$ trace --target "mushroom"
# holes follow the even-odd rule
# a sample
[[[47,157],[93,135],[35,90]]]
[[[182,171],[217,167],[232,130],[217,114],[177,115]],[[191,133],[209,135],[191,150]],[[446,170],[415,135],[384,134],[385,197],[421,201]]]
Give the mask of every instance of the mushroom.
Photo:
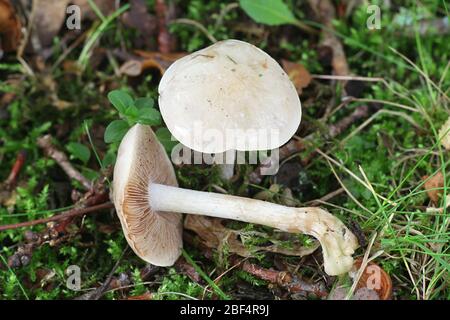
[[[144,260],[155,265],[164,266],[171,266],[180,254],[182,246],[182,213],[202,215],[230,219],[272,227],[287,232],[308,234],[320,240],[323,251],[325,272],[331,275],[338,275],[349,271],[353,264],[352,254],[357,247],[357,239],[341,221],[323,209],[312,207],[300,208],[288,207],[259,200],[215,193],[190,190],[177,187],[177,183],[173,168],[166,153],[149,126],[137,124],[127,132],[120,145],[116,164],[114,170],[113,199],[126,239],[136,254]]]
[[[237,40],[224,40],[175,61],[164,74],[159,85],[159,105],[162,116],[169,130],[176,139],[189,148],[199,152],[219,154],[228,151],[225,168],[225,176],[232,176],[235,151],[254,151],[275,149],[287,142],[295,133],[301,121],[301,105],[297,91],[287,75],[276,61],[266,53],[252,44]]]

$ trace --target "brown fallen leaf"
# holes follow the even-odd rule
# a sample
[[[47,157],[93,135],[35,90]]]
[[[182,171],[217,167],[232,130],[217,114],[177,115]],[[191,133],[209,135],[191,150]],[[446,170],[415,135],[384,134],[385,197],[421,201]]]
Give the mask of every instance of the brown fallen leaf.
[[[426,190],[427,194],[430,199],[434,204],[438,204],[441,193],[442,194],[443,190],[437,190],[437,188],[443,188],[444,186],[444,178],[442,172],[439,171],[438,173],[433,176],[434,177],[429,178],[429,176],[423,176],[422,179],[427,181],[424,184],[424,189]]]
[[[0,0],[0,51],[9,52],[14,51],[18,48],[21,38],[21,23],[10,1],[11,0]],[[0,56],[1,59],[1,53]]]
[[[335,75],[346,76],[350,75],[350,71],[342,43],[336,35],[335,35],[333,23],[336,17],[336,11],[331,0],[308,0],[310,6],[320,22],[326,27],[322,29],[322,34],[321,45],[330,48],[333,53],[332,61],[331,62],[333,69]]]
[[[52,0],[33,0],[33,10],[35,14],[33,21],[33,30],[37,33],[41,48],[45,48],[51,46],[55,37],[59,32],[65,20],[67,3],[68,4],[70,0],[60,0],[56,1]]]
[[[222,219],[213,218],[196,215],[187,215],[184,222],[184,225],[186,229],[193,231],[203,240],[205,245],[210,248],[219,248],[225,245],[230,253],[235,253],[240,256],[245,257],[252,257],[259,252],[268,252],[277,253],[285,255],[298,256],[302,257],[313,253],[318,247],[320,243],[316,242],[310,247],[305,247],[294,243],[294,245],[290,248],[283,247],[277,244],[275,239],[269,246],[253,246],[251,250],[245,246],[241,239],[248,235],[243,231],[230,229],[222,225]],[[268,238],[271,238],[265,234],[261,234]]]
[[[135,77],[141,75],[144,70],[144,65],[143,61],[137,60],[129,60],[122,64],[119,69],[119,73],[122,75],[126,75],[131,77]],[[157,68],[161,71],[158,67]]]
[[[359,290],[365,288],[372,290],[376,292],[380,300],[391,300],[392,296],[392,281],[389,275],[380,267],[375,263],[371,261],[367,265],[360,278],[355,289]],[[356,259],[353,266],[352,272],[354,275],[358,271],[362,264],[362,259]],[[372,296],[372,293],[367,291],[360,291],[361,297],[368,297]]]
[[[309,72],[303,65],[299,63],[295,63],[284,59],[282,59],[282,66],[285,71],[293,83],[299,95],[302,93],[303,88],[306,88],[311,82],[312,78]]]
[[[186,53],[174,53],[164,54],[157,52],[149,52],[139,50],[135,53],[143,59],[132,59],[127,61],[119,68],[119,72],[124,75],[135,77],[141,75],[145,71],[149,69],[156,69],[160,72],[161,76],[173,62],[182,57],[186,55]]]

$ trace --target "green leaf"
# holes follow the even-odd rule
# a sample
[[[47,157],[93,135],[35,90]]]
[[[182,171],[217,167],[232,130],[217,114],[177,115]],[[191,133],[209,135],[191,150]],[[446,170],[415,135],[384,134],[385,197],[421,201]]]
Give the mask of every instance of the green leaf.
[[[240,0],[240,5],[243,10],[256,22],[265,24],[269,25],[273,25],[292,24],[297,22],[297,21],[293,14],[287,6],[282,0]]]
[[[105,142],[108,143],[117,142],[121,141],[124,136],[128,130],[129,126],[127,122],[123,120],[113,120],[108,126],[105,131],[104,138]]]
[[[173,138],[171,133],[170,132],[167,128],[161,128],[156,131],[156,135],[161,144],[162,144],[168,153],[172,152],[173,147],[178,144],[178,141]]]
[[[104,167],[108,167],[110,165],[114,165],[114,164],[116,160],[116,152],[109,150],[105,155],[102,161],[103,168]]]
[[[90,149],[86,146],[80,143],[74,142],[72,142],[67,145],[67,149],[73,157],[78,159],[82,161],[83,163],[87,163],[89,161],[91,154]]]
[[[127,109],[123,115],[129,120],[133,123],[135,123],[137,120],[139,116],[139,110],[136,106],[132,105]]]
[[[140,98],[136,99],[135,104],[135,105],[138,109],[149,108],[153,108],[154,106],[154,100],[150,98],[144,97],[145,98]]]
[[[139,109],[138,122],[142,124],[151,125],[157,125],[161,124],[161,115],[159,111],[153,108],[141,108],[143,109]]]
[[[121,114],[125,114],[127,109],[132,106],[134,105],[134,103],[133,99],[129,94],[124,91],[120,90],[113,90],[108,94],[108,98],[113,105]]]

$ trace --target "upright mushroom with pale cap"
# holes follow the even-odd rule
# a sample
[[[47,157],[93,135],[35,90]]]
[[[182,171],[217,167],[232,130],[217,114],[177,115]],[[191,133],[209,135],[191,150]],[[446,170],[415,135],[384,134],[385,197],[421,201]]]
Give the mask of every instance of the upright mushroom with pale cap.
[[[297,91],[287,75],[276,61],[263,51],[252,44],[237,40],[225,40],[193,53],[178,60],[170,66],[163,76],[159,86],[159,105],[163,119],[173,136],[186,146],[199,152],[219,154],[230,150],[247,151],[269,150],[277,148],[285,143],[295,134],[301,119],[301,106]],[[225,176],[232,175],[234,157],[227,160]]]
[[[182,243],[182,213],[202,215],[236,220],[268,226],[287,232],[308,234],[320,240],[323,251],[325,272],[331,275],[336,275],[348,272],[353,264],[352,254],[358,245],[355,237],[341,221],[323,209],[313,207],[301,208],[287,207],[263,201],[215,193],[190,190],[177,187],[176,179],[173,168],[166,153],[149,126],[137,124],[129,130],[121,142],[114,171],[113,200],[127,241],[137,255],[147,262],[161,266],[171,266],[181,253]]]

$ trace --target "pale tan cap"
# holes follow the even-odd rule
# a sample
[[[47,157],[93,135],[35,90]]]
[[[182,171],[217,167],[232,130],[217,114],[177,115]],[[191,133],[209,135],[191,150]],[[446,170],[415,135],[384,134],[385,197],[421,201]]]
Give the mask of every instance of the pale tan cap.
[[[297,91],[287,75],[276,61],[263,51],[252,44],[237,40],[225,40],[217,43],[180,59],[171,65],[164,75],[159,86],[159,104],[162,116],[169,130],[175,138],[188,147],[197,151],[211,153],[223,152],[227,150],[238,150],[245,151],[274,149],[284,144],[295,134],[301,119],[301,106]]]

